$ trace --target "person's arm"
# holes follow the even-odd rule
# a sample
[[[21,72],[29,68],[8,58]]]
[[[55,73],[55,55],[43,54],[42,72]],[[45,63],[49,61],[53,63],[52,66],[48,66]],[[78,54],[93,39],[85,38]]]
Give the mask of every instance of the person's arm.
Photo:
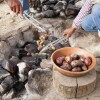
[[[86,0],[78,15],[76,17],[74,21],[73,22],[72,27],[77,29],[81,28],[81,24],[84,17],[88,15],[91,11],[93,5],[91,1],[92,0]]]
[[[81,28],[81,24],[84,17],[88,15],[91,11],[92,7],[93,4],[92,4],[91,0],[86,0],[86,1],[80,11],[76,17],[73,22],[72,27],[70,27],[70,28],[65,30],[64,33],[66,35],[69,37],[76,31],[74,30]]]
[[[22,16],[23,12],[23,9],[21,4],[19,0],[7,0],[9,6],[11,10],[17,14],[20,13]]]

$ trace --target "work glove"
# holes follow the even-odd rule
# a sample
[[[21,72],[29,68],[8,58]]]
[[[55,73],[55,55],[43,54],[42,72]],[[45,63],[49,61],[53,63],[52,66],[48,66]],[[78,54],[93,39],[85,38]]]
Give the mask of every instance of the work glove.
[[[100,3],[100,0],[91,0],[92,4],[95,4]]]

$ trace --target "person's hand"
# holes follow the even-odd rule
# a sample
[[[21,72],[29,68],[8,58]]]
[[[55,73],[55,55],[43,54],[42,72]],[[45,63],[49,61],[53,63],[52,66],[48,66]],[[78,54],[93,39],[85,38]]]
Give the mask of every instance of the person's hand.
[[[72,28],[66,29],[64,32],[64,36],[65,34],[68,38],[69,37],[74,33],[76,29],[71,27]]]
[[[100,0],[91,0],[92,4],[100,3]]]
[[[17,14],[17,16],[19,12],[22,16],[23,12],[23,9],[21,4],[19,0],[8,0],[8,4],[11,10]]]

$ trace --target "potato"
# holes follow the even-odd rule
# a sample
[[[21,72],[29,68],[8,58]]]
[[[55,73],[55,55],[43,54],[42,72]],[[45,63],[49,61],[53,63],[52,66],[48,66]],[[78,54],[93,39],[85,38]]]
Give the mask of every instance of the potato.
[[[74,67],[72,68],[84,65],[84,63],[80,60],[75,60],[71,62],[71,66]]]
[[[66,66],[69,71],[73,70],[72,69],[71,65],[64,61],[62,66]]]
[[[62,65],[64,60],[64,56],[61,56],[56,59],[56,63],[59,67],[59,64],[61,66]]]
[[[92,58],[90,57],[86,57],[84,63],[85,61],[86,66],[88,66],[92,64]]]
[[[81,72],[81,68],[80,67],[76,67],[72,69],[72,72]]]
[[[83,72],[84,71],[88,70],[87,66],[85,65],[83,65],[82,68]]]
[[[51,48],[52,50],[56,50],[56,49],[53,45]]]
[[[79,59],[79,55],[75,54],[71,54],[72,61],[73,60],[78,60]]]
[[[43,47],[42,45],[39,45],[38,48],[39,51],[41,51]]]
[[[65,70],[67,70],[69,69],[65,66],[63,65],[59,67],[63,69]]]
[[[65,59],[65,60],[67,63],[71,63],[72,59],[70,56],[66,56]]]
[[[85,57],[84,56],[80,56],[80,60],[83,62],[85,62]]]

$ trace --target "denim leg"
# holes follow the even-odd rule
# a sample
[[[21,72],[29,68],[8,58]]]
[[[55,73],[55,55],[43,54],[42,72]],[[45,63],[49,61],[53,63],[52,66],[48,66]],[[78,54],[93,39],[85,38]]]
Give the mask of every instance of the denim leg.
[[[90,14],[92,14],[92,18],[95,24],[98,28],[100,31],[100,4],[95,4],[92,9],[92,13]]]
[[[92,9],[92,10],[91,14],[85,17],[82,22],[82,27],[85,31],[94,32],[98,32],[96,31],[100,30],[100,4],[95,4]]]
[[[84,18],[82,22],[82,27],[85,31],[90,32],[97,32],[98,31],[98,27],[94,24],[92,17],[92,15],[90,14]]]
[[[28,0],[20,0],[21,4],[22,4],[23,10],[24,11],[28,13],[30,13],[29,7],[29,3]]]

